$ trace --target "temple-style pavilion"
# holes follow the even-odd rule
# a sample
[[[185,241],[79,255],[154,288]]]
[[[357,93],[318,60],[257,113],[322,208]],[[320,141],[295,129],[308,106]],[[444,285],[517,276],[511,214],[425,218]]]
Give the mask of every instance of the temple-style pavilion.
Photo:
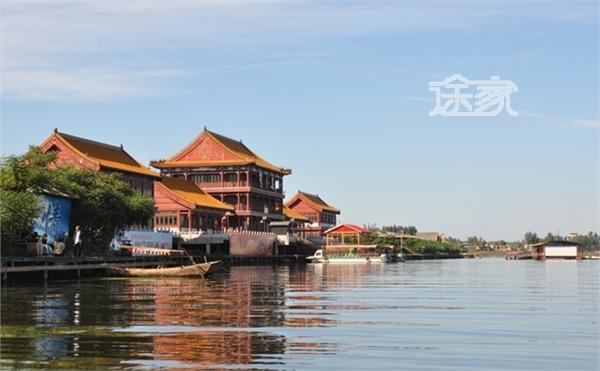
[[[154,192],[154,180],[161,178],[158,174],[143,166],[124,150],[123,146],[116,146],[78,137],[60,132],[56,128],[53,133],[39,146],[43,152],[53,151],[57,152],[57,157],[55,161],[56,166],[70,165],[110,173],[118,173],[123,181],[127,183],[135,190],[141,194],[152,197]]]
[[[187,180],[170,177],[163,177],[161,181],[156,181],[154,190],[156,210],[154,221],[155,228],[160,229],[165,229],[180,233],[185,231],[200,230],[216,230],[226,225],[228,213],[233,214],[234,208],[216,199],[205,192],[192,182]]]
[[[235,216],[228,218],[228,227],[250,230],[266,231],[270,222],[284,220],[283,207],[283,176],[291,174],[291,170],[275,166],[257,155],[241,142],[210,131],[205,128],[201,134],[179,152],[166,160],[152,161],[151,166],[160,169],[161,175],[171,177],[190,180],[209,194],[219,200],[235,207]]]
[[[336,216],[340,214],[340,210],[326,203],[319,195],[299,191],[284,205],[291,210],[303,216],[310,221],[299,231],[307,237],[322,237],[325,230],[336,226]]]
[[[354,224],[349,224],[341,224],[329,229],[324,232],[326,239],[326,246],[335,245],[341,245],[350,244],[361,245],[361,236],[368,233],[368,229]]]

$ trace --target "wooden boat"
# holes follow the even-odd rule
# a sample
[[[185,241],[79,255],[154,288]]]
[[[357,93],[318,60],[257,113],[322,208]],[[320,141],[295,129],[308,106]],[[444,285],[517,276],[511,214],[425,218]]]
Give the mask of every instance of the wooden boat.
[[[109,268],[108,270],[111,274],[120,276],[131,277],[175,277],[198,276],[203,277],[222,270],[223,266],[223,262],[219,260],[211,262],[182,266],[159,268]]]

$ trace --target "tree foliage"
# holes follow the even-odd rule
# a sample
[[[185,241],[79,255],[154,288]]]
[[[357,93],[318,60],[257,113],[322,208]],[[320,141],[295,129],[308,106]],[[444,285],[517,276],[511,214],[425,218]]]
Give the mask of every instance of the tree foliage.
[[[544,237],[543,241],[546,242],[562,240],[563,238],[557,234],[558,235],[554,235],[550,232]]]
[[[34,220],[42,210],[42,206],[38,197],[34,194],[30,192],[24,192],[5,189],[0,188],[0,220],[2,240],[2,246],[6,246],[11,241],[27,233],[32,229]]]
[[[4,159],[0,166],[0,189],[2,193],[2,227],[9,226],[18,234],[30,231],[34,219],[40,212],[35,207],[36,194],[49,190],[68,194],[74,198],[71,213],[71,231],[75,225],[80,225],[83,232],[85,247],[95,253],[105,252],[107,247],[114,236],[131,225],[144,225],[152,216],[154,211],[152,199],[138,194],[127,184],[119,179],[119,174],[108,174],[71,166],[59,167],[50,166],[56,157],[51,153],[43,153],[38,147],[31,147],[29,151],[21,156],[11,156]],[[11,210],[22,210],[19,215]],[[5,229],[1,234],[5,235]]]
[[[392,225],[388,226],[382,226],[381,230],[384,232],[403,233],[403,234],[416,235],[417,233],[417,228],[414,226],[405,226],[395,225]]]
[[[573,238],[573,242],[574,241],[580,244],[584,250],[592,251],[596,251],[600,250],[600,236],[598,233],[590,231],[587,235],[578,235]]]
[[[524,243],[530,245],[535,244],[540,242],[540,239],[536,233],[534,232],[529,231],[524,234],[524,238],[523,239]]]
[[[468,245],[475,246],[481,246],[485,245],[486,241],[482,238],[477,236],[469,236],[466,241]]]

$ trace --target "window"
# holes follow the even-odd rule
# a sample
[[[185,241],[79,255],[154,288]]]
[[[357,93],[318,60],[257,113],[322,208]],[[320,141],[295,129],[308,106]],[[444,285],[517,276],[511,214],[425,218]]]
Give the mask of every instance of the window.
[[[191,176],[191,180],[196,183],[220,183],[220,174],[201,174],[199,175],[193,175]]]

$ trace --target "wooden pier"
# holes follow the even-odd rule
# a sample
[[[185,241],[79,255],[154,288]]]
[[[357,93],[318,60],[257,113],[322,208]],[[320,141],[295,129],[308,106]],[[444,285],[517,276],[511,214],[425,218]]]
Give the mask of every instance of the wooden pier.
[[[117,256],[113,257],[83,257],[79,258],[69,257],[8,257],[0,259],[0,275],[3,282],[13,282],[39,280],[46,281],[51,279],[78,278],[84,276],[102,276],[106,274],[106,270],[112,268],[123,268],[186,265],[191,264],[190,256],[150,256],[122,257]],[[199,262],[218,260],[222,260],[228,265],[284,265],[303,264],[307,261],[304,255],[256,256],[203,256],[193,256],[194,261]]]

